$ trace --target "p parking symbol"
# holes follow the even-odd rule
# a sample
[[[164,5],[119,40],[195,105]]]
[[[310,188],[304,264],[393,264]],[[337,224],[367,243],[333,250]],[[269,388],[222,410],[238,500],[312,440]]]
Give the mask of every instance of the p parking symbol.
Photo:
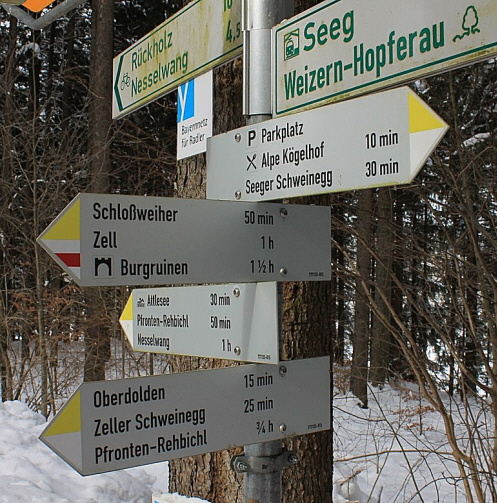
[[[249,130],[247,135],[247,139],[248,145],[247,143],[247,148],[251,148],[257,145],[257,131],[255,130]]]

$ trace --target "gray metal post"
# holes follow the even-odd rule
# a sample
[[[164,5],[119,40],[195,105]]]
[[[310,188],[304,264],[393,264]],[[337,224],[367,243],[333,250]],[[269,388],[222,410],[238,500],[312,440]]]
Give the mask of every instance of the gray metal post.
[[[243,59],[243,113],[247,119],[247,124],[252,124],[270,119],[272,115],[271,104],[271,28],[283,20],[293,15],[293,0],[242,0]]]
[[[281,503],[281,469],[268,473],[258,473],[251,471],[246,472],[244,476],[244,491],[245,503]],[[244,447],[245,456],[271,458],[281,455],[282,449],[281,441],[272,441],[259,444],[248,445]]]
[[[243,57],[243,111],[248,125],[271,119],[271,28],[283,20],[293,15],[293,0],[243,0],[242,13],[242,28],[244,40]],[[295,454],[283,451],[282,444],[280,440],[244,446],[244,455],[232,459],[232,466],[236,471],[244,473],[244,493],[245,503],[281,503],[281,471],[284,467],[296,463]],[[280,330],[282,305],[281,294],[279,294],[279,304]]]

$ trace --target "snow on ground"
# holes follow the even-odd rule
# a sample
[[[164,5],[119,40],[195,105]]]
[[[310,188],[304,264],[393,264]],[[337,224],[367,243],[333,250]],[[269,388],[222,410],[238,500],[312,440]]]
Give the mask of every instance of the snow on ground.
[[[465,501],[461,483],[455,478],[456,468],[449,455],[443,455],[449,451],[439,415],[433,411],[416,394],[407,389],[399,390],[386,385],[382,392],[377,390],[370,397],[370,408],[361,410],[354,395],[334,390],[334,484],[334,502],[393,503],[421,502],[425,503]],[[0,503],[151,503],[151,494],[167,492],[167,463],[163,463],[87,477],[82,477],[40,441],[38,437],[46,425],[44,418],[20,402],[6,402],[0,406]],[[166,503],[199,503],[203,500],[175,495],[162,495]],[[440,454],[433,454],[435,448]]]
[[[387,385],[381,390],[369,390],[369,409],[359,408],[357,398],[350,393],[334,395],[334,503],[341,503],[349,501],[380,503],[450,503],[466,501],[462,484],[457,478],[457,468],[450,455],[443,424],[440,417],[418,394],[407,387],[395,389]]]
[[[71,468],[38,439],[46,424],[44,417],[31,411],[23,402],[16,401],[0,404],[0,503],[132,503],[150,503],[152,492],[167,489],[167,463],[161,463],[145,468],[136,468],[88,477],[83,477]],[[175,498],[171,496],[170,503],[183,503],[184,499]],[[162,485],[157,482],[162,480]]]

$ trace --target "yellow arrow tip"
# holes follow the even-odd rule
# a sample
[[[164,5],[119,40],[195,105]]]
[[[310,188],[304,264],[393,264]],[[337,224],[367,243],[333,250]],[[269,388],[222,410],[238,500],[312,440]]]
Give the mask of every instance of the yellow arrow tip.
[[[52,224],[48,228],[42,235],[40,239],[47,240],[80,240],[80,200],[78,196],[76,200],[69,204],[66,208]]]
[[[133,292],[131,292],[127,302],[120,318],[120,321],[132,321],[133,319]]]
[[[408,96],[409,110],[409,132],[413,133],[437,129],[441,129],[446,127],[446,123],[421,100],[416,95],[414,92],[409,92]]]
[[[77,391],[60,411],[52,421],[43,434],[44,437],[49,436],[80,432],[81,430],[81,392]]]

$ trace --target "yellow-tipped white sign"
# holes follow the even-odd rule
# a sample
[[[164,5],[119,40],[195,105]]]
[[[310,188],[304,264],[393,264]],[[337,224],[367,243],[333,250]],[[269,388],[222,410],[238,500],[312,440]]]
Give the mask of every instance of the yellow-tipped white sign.
[[[447,124],[409,88],[404,87],[385,92],[327,106],[245,127],[208,139],[207,164],[207,198],[212,199],[263,201],[410,183],[414,178],[448,129]]]
[[[143,289],[135,289],[130,296],[120,319],[121,325],[134,351],[207,357],[277,365],[279,361],[278,340],[277,287],[275,282],[261,283],[249,283]]]

